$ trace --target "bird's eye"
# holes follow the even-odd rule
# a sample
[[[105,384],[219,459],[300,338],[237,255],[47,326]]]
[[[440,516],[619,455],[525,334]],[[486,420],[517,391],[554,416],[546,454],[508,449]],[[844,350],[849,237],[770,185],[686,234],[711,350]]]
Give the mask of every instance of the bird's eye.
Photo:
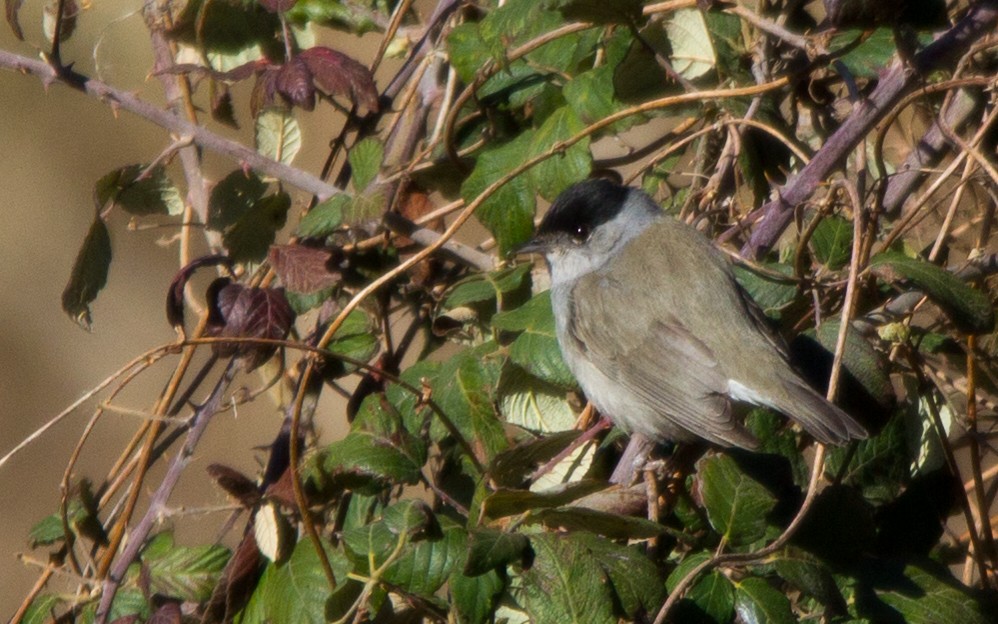
[[[590,232],[589,226],[580,224],[575,226],[572,234],[574,239],[581,242],[586,240],[589,236]]]

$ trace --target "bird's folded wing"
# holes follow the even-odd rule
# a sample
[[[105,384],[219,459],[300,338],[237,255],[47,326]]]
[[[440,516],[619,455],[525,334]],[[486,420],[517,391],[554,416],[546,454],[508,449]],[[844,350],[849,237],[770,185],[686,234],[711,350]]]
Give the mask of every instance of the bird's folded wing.
[[[659,417],[699,437],[727,446],[755,447],[756,441],[733,416],[728,395],[728,380],[711,349],[686,328],[676,317],[659,312],[654,315],[639,313],[624,315],[601,312],[597,314],[573,314],[574,322],[568,328],[577,345],[585,350],[592,364],[652,408]],[[608,301],[615,297],[612,284],[603,283],[602,301]],[[587,293],[580,291],[574,293],[573,299],[585,297]],[[636,320],[660,317],[650,323]],[[586,322],[593,318],[600,318],[600,323]],[[631,300],[638,308],[643,302]],[[635,327],[635,322],[643,323],[643,327]]]

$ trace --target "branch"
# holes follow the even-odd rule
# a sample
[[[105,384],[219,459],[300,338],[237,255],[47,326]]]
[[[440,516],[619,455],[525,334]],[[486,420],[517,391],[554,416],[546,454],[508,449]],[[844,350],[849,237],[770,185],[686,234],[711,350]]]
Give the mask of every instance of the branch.
[[[795,207],[806,201],[862,139],[905,95],[919,84],[922,76],[938,67],[947,60],[966,51],[978,38],[991,32],[998,20],[998,0],[982,0],[970,8],[965,17],[939,38],[916,55],[910,63],[898,59],[885,73],[867,100],[860,102],[812,160],[780,190],[778,198],[765,204],[756,212],[764,215],[741,254],[749,258],[759,258],[773,245],[792,220]]]
[[[344,191],[307,172],[268,158],[238,142],[223,137],[200,125],[195,124],[145,101],[133,94],[113,87],[99,80],[87,77],[65,68],[58,69],[42,61],[28,58],[0,49],[0,68],[10,69],[38,77],[45,86],[58,82],[85,93],[99,98],[115,110],[122,109],[137,115],[179,136],[190,137],[193,143],[207,150],[226,156],[263,174],[277,179],[317,196],[321,201]],[[423,236],[434,238],[440,235],[430,230],[409,223],[414,229],[409,235],[414,241]],[[455,257],[463,258],[466,254],[449,240],[443,247]],[[479,259],[471,265],[481,269],[481,263]],[[399,224],[404,217],[398,216],[394,220]]]

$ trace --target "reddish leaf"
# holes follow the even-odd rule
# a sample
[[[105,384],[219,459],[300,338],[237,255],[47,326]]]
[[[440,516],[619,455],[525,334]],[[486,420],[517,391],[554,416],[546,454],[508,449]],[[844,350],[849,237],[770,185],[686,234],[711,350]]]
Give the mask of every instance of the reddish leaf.
[[[220,464],[210,464],[207,469],[209,476],[231,497],[247,508],[253,508],[260,500],[261,496],[255,483],[250,479],[237,470]]]
[[[226,256],[218,255],[202,256],[193,261],[179,271],[172,280],[167,294],[166,311],[167,320],[174,328],[183,327],[184,323],[184,291],[187,283],[195,271],[202,267],[224,264],[232,271],[232,263]]]
[[[231,557],[211,598],[206,606],[202,622],[231,622],[235,615],[245,607],[258,583],[259,578],[263,571],[263,560],[251,529],[245,532],[242,540]]]
[[[174,600],[169,600],[160,606],[150,617],[145,624],[181,624],[182,618],[180,603]]]
[[[290,469],[285,469],[280,478],[275,482],[269,485],[266,491],[266,497],[286,507],[295,508],[297,504],[295,498],[293,486],[291,480],[291,473]]]
[[[268,11],[272,13],[279,13],[289,11],[297,2],[297,0],[259,0],[259,4],[262,6]]]
[[[277,91],[292,104],[309,111],[313,110],[315,105],[315,87],[313,83],[313,72],[303,59],[299,56],[293,58],[276,72],[275,85]]]
[[[288,334],[296,316],[286,299],[283,288],[269,288],[247,287],[222,278],[212,283],[208,290],[209,312],[208,331],[210,335],[235,338],[250,338],[270,340],[283,340]],[[215,343],[212,350],[221,357],[235,356],[240,358],[246,371],[255,369],[271,357],[276,350],[275,346],[245,342],[235,343]]]
[[[301,293],[310,293],[318,291],[338,283],[343,278],[334,261],[334,254],[331,250],[295,245],[275,245],[270,247],[268,259],[281,281],[288,290]]]
[[[317,46],[303,51],[297,56],[307,64],[313,75],[316,84],[321,91],[329,96],[340,95],[348,97],[353,103],[361,105],[372,111],[377,111],[379,107],[377,91],[372,74],[367,67],[350,57],[327,47]]]
[[[6,18],[15,36],[20,40],[24,40],[23,32],[19,23],[18,16],[18,12],[24,0],[5,0]]]

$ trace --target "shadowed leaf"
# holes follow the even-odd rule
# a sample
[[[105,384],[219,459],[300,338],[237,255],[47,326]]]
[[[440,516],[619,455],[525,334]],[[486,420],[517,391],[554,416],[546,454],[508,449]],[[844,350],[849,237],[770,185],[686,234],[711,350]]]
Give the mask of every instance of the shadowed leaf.
[[[70,279],[62,294],[62,309],[84,329],[91,331],[92,321],[90,305],[96,298],[101,289],[105,286],[112,257],[111,241],[107,227],[103,220],[97,216],[91,226],[79,251],[74,264]]]

